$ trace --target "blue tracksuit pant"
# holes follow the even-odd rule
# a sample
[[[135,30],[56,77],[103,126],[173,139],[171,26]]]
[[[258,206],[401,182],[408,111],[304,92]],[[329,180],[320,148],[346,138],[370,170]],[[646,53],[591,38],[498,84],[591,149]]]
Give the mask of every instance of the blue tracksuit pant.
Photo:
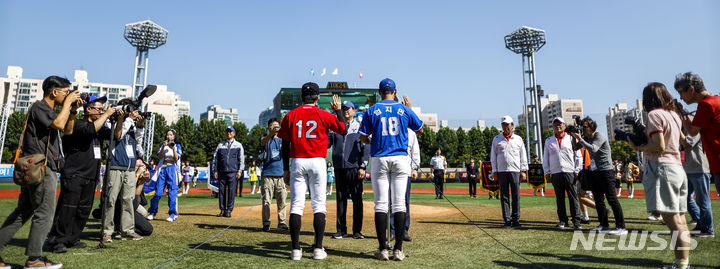
[[[175,165],[168,165],[159,171],[158,179],[157,180],[155,193],[151,201],[151,205],[148,211],[149,214],[154,215],[158,212],[158,204],[160,199],[165,191],[165,187],[167,186],[168,198],[168,203],[169,209],[168,213],[172,218],[177,217],[178,213],[177,206],[177,197],[178,193],[177,174]]]

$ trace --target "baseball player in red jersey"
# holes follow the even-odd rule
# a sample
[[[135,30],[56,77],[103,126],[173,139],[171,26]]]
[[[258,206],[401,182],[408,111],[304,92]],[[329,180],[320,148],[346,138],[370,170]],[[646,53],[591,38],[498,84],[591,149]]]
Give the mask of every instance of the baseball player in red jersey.
[[[283,118],[278,136],[283,140],[282,150],[285,182],[290,185],[291,193],[290,222],[290,230],[292,246],[291,260],[300,260],[302,256],[299,240],[301,221],[305,205],[305,193],[308,187],[310,188],[311,202],[314,218],[315,243],[313,247],[313,258],[319,260],[326,258],[327,254],[322,246],[322,241],[325,229],[326,201],[326,159],[328,139],[328,129],[340,134],[345,134],[346,126],[342,115],[340,98],[333,95],[332,109],[336,112],[336,116],[317,107],[319,88],[317,84],[310,82],[303,85],[301,91],[303,105],[291,111]],[[293,162],[288,162],[291,157]]]

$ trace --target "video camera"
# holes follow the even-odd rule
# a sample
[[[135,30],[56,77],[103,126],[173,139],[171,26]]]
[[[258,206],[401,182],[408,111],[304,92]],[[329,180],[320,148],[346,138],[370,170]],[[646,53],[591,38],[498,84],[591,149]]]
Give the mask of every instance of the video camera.
[[[157,87],[154,85],[148,85],[140,94],[136,100],[124,99],[120,101],[116,107],[117,110],[123,110],[127,114],[131,113],[136,110],[140,109],[142,105],[142,101],[146,98],[152,95],[156,91]],[[140,115],[145,118],[151,117],[152,112],[144,111],[146,112],[140,112]],[[117,112],[111,116],[110,119],[113,122],[117,121],[118,114]]]
[[[618,129],[614,129],[615,137],[614,135],[615,140],[626,141],[628,137],[633,143],[638,146],[640,145],[644,145],[648,143],[648,138],[645,132],[646,127],[640,120],[640,119],[633,116],[627,116],[624,121],[625,124],[630,124],[633,130],[632,132],[628,132]]]

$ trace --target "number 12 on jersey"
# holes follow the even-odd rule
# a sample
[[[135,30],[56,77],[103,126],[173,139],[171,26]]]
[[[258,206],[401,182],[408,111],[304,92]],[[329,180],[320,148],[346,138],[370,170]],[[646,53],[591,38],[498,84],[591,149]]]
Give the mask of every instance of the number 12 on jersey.
[[[305,127],[310,127],[305,133],[305,138],[312,139],[317,138],[317,135],[311,133],[317,128],[317,122],[314,120],[310,120],[305,123]],[[300,120],[294,125],[298,127],[298,131],[297,136],[299,138],[304,138],[302,137],[303,131],[303,120]]]
[[[386,136],[388,135],[395,136],[399,134],[399,119],[396,117],[381,117],[380,120],[381,120],[382,128],[382,136]]]

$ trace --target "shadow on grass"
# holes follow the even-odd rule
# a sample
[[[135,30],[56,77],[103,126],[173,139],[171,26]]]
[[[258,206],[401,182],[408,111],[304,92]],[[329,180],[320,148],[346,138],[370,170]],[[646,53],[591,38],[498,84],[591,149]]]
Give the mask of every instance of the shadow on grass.
[[[270,258],[288,259],[290,252],[290,241],[273,241],[271,242],[264,242],[254,245],[232,244],[223,246],[207,244],[198,248],[202,250],[217,251],[235,253],[240,253]],[[328,255],[356,258],[367,258],[368,256],[358,253],[326,248],[325,249]],[[305,255],[307,259],[307,253],[312,253],[312,245],[301,244]],[[197,244],[190,244],[188,247],[193,248],[197,246]]]
[[[200,216],[215,217],[219,218],[221,217],[217,217],[217,214],[205,213],[182,213],[179,215],[184,216]]]
[[[249,232],[264,233],[278,234],[289,235],[289,231],[282,230],[274,228],[271,228],[269,232],[262,231],[261,227],[250,227],[238,226],[234,226],[229,229],[238,230],[244,230]],[[204,224],[200,223],[201,224],[195,224],[198,228],[203,229],[208,229],[212,230],[217,229],[223,229],[227,227],[227,225],[208,224]],[[314,236],[314,232],[305,230],[305,231],[301,230],[299,234],[309,236]],[[325,237],[331,237],[334,233],[326,231],[324,234]],[[365,236],[366,239],[371,239],[376,237],[369,236]]]
[[[539,253],[525,252],[524,255],[534,256],[546,258],[555,258],[561,261],[597,264],[610,265],[620,265],[636,267],[661,267],[663,264],[661,260],[641,258],[622,258],[600,257],[577,254],[566,254],[544,253]],[[588,268],[588,265],[580,265],[584,268]],[[551,267],[545,267],[548,268],[556,268],[556,266]]]
[[[529,268],[536,269],[541,268],[550,269],[548,268],[557,269],[565,269],[586,268],[600,268],[598,267],[594,267],[575,265],[560,264],[548,263],[535,263],[531,264],[515,262],[511,261],[492,261],[496,264],[504,268],[526,268],[531,269]]]

